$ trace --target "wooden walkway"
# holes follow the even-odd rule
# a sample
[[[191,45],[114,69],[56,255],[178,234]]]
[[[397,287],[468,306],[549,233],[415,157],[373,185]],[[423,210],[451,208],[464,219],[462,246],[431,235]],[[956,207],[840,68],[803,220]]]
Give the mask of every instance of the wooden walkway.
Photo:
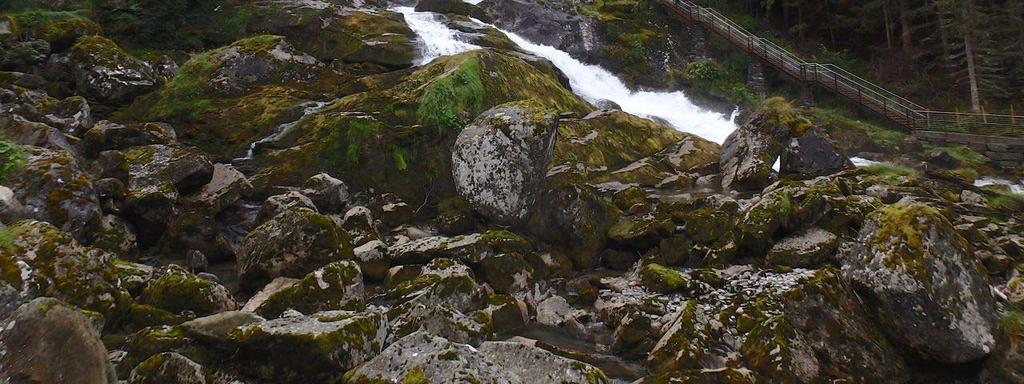
[[[768,40],[754,35],[711,8],[699,6],[687,0],[659,0],[678,15],[686,19],[700,23],[737,47],[758,57],[767,64],[800,81],[819,85],[871,109],[890,120],[912,131],[935,131],[960,132],[983,135],[1014,137],[1024,137],[1024,116],[944,112],[930,110],[832,64],[809,63]]]

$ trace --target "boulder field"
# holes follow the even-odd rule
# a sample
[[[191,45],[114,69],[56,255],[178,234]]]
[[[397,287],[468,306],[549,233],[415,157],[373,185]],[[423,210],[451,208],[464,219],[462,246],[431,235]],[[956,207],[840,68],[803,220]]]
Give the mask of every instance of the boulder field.
[[[0,376],[0,383],[624,383],[894,383],[943,382],[1021,383],[1024,368],[1024,198],[998,186],[983,187],[914,151],[890,156],[894,160],[858,168],[816,117],[778,97],[760,101],[722,145],[622,110],[613,102],[583,100],[553,63],[522,50],[486,21],[609,67],[635,85],[663,82],[671,67],[634,72],[649,56],[616,51],[627,29],[682,58],[700,42],[679,34],[642,34],[665,21],[654,2],[622,4],[483,0],[478,6],[450,0],[421,1],[415,9],[433,12],[481,48],[418,64],[420,41],[401,12],[380,1],[234,1],[186,12],[195,21],[170,33],[156,28],[166,6],[138,0],[30,2],[34,9],[0,13]]]

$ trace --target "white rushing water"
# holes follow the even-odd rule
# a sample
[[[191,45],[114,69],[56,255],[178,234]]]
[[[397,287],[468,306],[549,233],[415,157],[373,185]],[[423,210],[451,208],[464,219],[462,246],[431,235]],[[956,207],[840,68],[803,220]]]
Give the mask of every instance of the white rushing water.
[[[1018,180],[1015,182],[1007,179],[987,177],[983,177],[975,181],[974,185],[978,187],[989,185],[1004,185],[1008,186],[1013,193],[1024,194],[1024,179]]]
[[[416,33],[420,41],[417,63],[422,66],[439,57],[452,55],[476,49],[480,49],[481,47],[461,41],[456,38],[457,31],[452,30],[438,20],[439,15],[429,12],[415,12],[413,7],[397,7],[393,9],[403,14],[409,27]]]
[[[533,43],[511,32],[502,31],[515,43],[524,50],[549,60],[568,76],[573,91],[582,98],[592,103],[605,99],[615,102],[626,112],[643,117],[666,122],[678,130],[694,134],[721,144],[730,133],[736,129],[735,112],[730,116],[702,109],[691,102],[682,91],[668,92],[632,91],[615,75],[599,66],[586,64],[553,47]],[[458,40],[458,32],[451,30],[432,13],[416,12],[410,7],[400,7],[394,9],[404,14],[410,27],[418,36],[422,46],[419,63],[427,63],[439,56],[456,54],[480,47]]]

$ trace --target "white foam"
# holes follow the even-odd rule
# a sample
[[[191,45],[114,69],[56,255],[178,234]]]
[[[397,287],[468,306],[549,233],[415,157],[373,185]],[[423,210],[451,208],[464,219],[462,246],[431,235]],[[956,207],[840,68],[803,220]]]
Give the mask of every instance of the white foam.
[[[480,48],[481,47],[456,39],[457,32],[449,28],[445,24],[438,20],[439,15],[429,12],[416,12],[413,7],[396,7],[392,9],[403,14],[408,25],[416,34],[419,39],[419,48],[417,60],[417,64],[424,65],[439,57],[453,55]]]
[[[1016,182],[1006,179],[1001,178],[983,177],[975,181],[974,185],[978,187],[982,187],[988,185],[1007,185],[1013,193],[1024,194],[1024,179],[1020,180]]]

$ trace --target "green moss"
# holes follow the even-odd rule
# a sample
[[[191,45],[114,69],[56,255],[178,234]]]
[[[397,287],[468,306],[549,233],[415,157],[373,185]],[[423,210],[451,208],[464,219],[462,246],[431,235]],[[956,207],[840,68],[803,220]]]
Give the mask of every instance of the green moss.
[[[421,123],[441,131],[446,130],[458,132],[468,123],[468,119],[476,116],[483,112],[485,90],[480,75],[480,67],[478,59],[472,58],[466,60],[453,72],[444,77],[438,79],[428,86],[420,97],[417,112],[417,117]]]
[[[773,120],[776,124],[789,127],[793,137],[801,136],[805,131],[811,127],[810,121],[804,117],[793,106],[789,101],[781,97],[772,97],[764,101],[761,106],[761,110],[765,112],[767,118]]]
[[[347,161],[352,164],[359,164],[360,153],[363,151],[363,147],[369,137],[380,129],[380,124],[372,120],[357,119],[348,121],[347,128],[347,144],[345,153]]]
[[[39,39],[47,41],[57,49],[62,50],[74,44],[76,40],[84,36],[98,35],[101,31],[100,26],[87,18],[80,12],[51,11],[39,10],[32,10],[11,15],[16,22],[24,39]]]
[[[689,286],[689,281],[683,274],[675,270],[653,263],[645,266],[640,272],[641,282],[649,289],[655,292],[664,293],[672,292],[684,289]]]
[[[903,183],[909,179],[914,178],[918,175],[917,170],[888,163],[876,163],[860,168],[870,176],[868,180],[872,182],[877,183],[893,185]]]
[[[427,378],[423,369],[422,366],[416,366],[407,373],[401,380],[401,384],[430,384],[430,382]]]
[[[901,266],[921,280],[926,278],[925,260],[922,258],[925,252],[923,236],[929,224],[939,220],[944,220],[938,210],[929,206],[918,203],[904,204],[900,203],[880,208],[876,214],[879,225],[879,230],[876,240],[880,249],[887,250],[886,257],[883,262],[888,268],[896,268]]]
[[[848,114],[838,109],[830,108],[811,108],[811,114],[814,120],[825,132],[830,133],[845,131],[859,131],[864,133],[869,138],[876,143],[888,149],[892,150],[907,137],[906,133],[893,129],[888,128],[878,124],[850,117]]]
[[[990,207],[1000,210],[1024,211],[1024,194],[1020,194],[1009,191],[996,191],[987,199]]]

